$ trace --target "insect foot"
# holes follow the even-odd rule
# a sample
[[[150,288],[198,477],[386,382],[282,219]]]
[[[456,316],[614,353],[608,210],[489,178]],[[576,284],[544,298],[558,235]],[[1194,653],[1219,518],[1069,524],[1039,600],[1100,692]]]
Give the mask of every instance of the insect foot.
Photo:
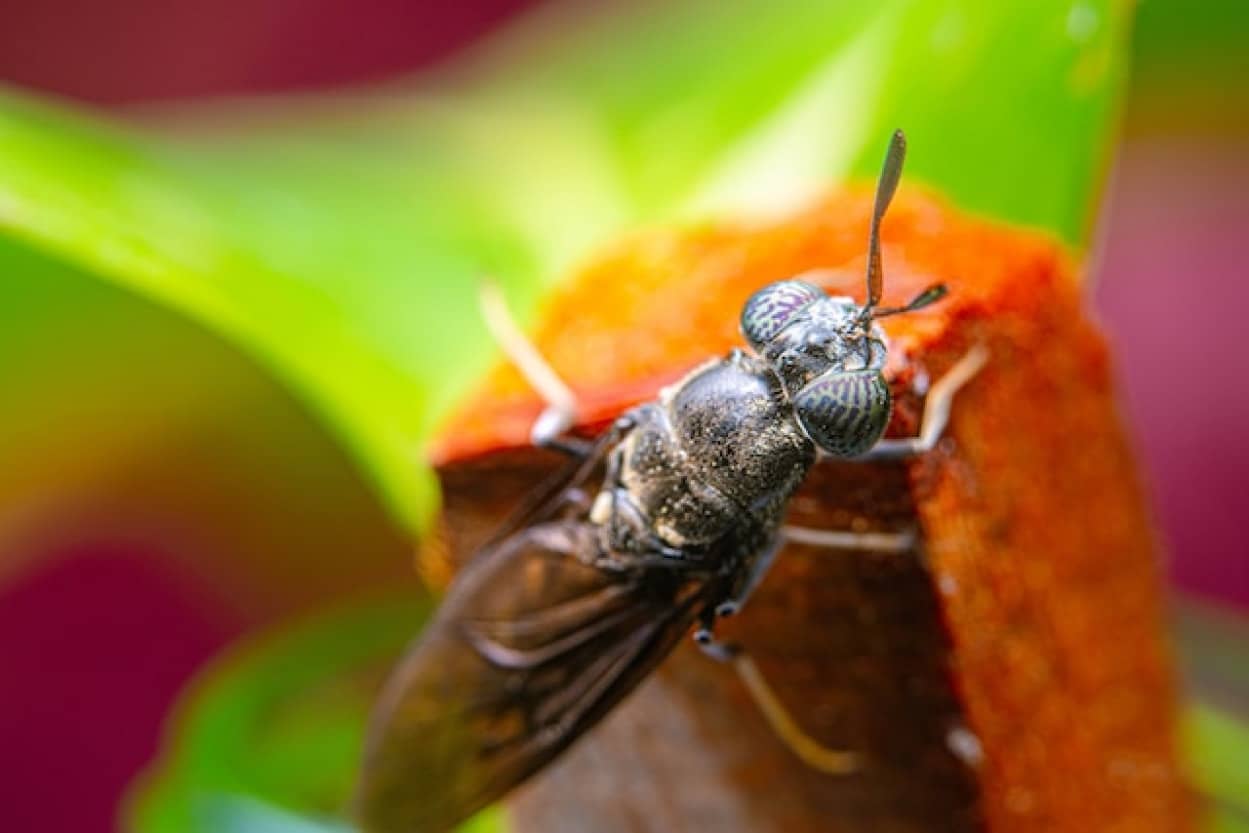
[[[802,762],[816,771],[829,775],[843,776],[856,772],[859,768],[858,756],[851,752],[826,746],[805,732],[781,702],[751,657],[739,648],[730,658],[735,671],[774,733]]]

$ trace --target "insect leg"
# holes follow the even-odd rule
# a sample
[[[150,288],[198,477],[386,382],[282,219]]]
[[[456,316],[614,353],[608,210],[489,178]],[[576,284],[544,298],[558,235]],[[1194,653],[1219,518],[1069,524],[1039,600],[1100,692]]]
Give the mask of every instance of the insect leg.
[[[865,533],[837,530],[825,530],[793,525],[785,525],[780,529],[783,539],[794,543],[839,550],[856,550],[889,553],[904,553],[909,551],[916,545],[917,537],[913,530],[897,533],[870,532]]]
[[[800,759],[811,768],[829,775],[848,775],[858,770],[857,756],[852,752],[828,747],[806,733],[781,702],[751,657],[737,644],[717,642],[709,633],[706,640],[700,642],[700,647],[709,657],[731,665],[775,735]]]
[[[575,395],[526,336],[513,318],[497,285],[491,281],[482,281],[479,300],[483,317],[489,331],[505,355],[546,403],[546,407],[535,421],[530,431],[531,442],[537,446],[564,452],[579,459],[588,455],[591,443],[566,434],[574,423],[578,408]]]
[[[952,401],[957,392],[983,368],[988,358],[988,350],[982,345],[978,345],[970,350],[940,379],[933,385],[926,398],[919,436],[909,438],[882,440],[869,451],[850,460],[854,462],[869,462],[902,459],[927,453],[936,445],[947,425]]]
[[[715,606],[714,612],[717,617],[726,617],[736,614],[765,576],[770,568],[784,541],[783,534],[773,538],[757,555],[740,584],[729,593],[728,597]]]

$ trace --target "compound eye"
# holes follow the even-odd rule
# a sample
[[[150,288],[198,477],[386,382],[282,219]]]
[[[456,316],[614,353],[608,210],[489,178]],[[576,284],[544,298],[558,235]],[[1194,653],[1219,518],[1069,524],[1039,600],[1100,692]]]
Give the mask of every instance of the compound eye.
[[[768,343],[804,309],[816,300],[825,296],[821,289],[803,281],[789,280],[770,284],[755,292],[747,301],[742,311],[740,324],[743,335],[749,344],[758,351]]]
[[[882,374],[874,369],[851,372],[828,372],[815,379],[793,398],[795,413],[803,429],[822,449],[836,456],[853,457],[869,451],[881,437],[889,421],[891,410],[890,390]]]

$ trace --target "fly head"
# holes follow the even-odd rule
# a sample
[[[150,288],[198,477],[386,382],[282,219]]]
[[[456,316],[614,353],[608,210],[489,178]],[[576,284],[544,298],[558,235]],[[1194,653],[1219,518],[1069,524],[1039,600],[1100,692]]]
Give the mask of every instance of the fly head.
[[[945,285],[932,285],[902,307],[880,308],[883,280],[880,251],[880,225],[899,182],[906,146],[904,134],[897,130],[891,140],[878,185],[870,224],[865,299],[861,305],[847,297],[828,295],[816,285],[797,278],[768,284],[750,297],[742,310],[740,325],[743,336],[759,356],[766,360],[778,377],[805,433],[826,452],[852,458],[869,450],[883,434],[892,410],[889,389],[882,372],[887,358],[887,343],[878,318],[927,307],[945,295]]]

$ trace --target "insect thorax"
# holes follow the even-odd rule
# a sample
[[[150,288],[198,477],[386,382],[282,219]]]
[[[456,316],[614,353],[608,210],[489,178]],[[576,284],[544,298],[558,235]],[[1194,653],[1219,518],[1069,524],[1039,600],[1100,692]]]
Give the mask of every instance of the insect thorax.
[[[765,541],[779,522],[786,503],[815,459],[814,446],[797,425],[776,376],[763,361],[735,350],[729,357],[699,367],[655,401],[633,411],[634,423],[616,451],[619,472],[615,484],[615,500],[627,502],[659,539],[668,546],[685,549],[709,546],[731,535],[740,541]]]

